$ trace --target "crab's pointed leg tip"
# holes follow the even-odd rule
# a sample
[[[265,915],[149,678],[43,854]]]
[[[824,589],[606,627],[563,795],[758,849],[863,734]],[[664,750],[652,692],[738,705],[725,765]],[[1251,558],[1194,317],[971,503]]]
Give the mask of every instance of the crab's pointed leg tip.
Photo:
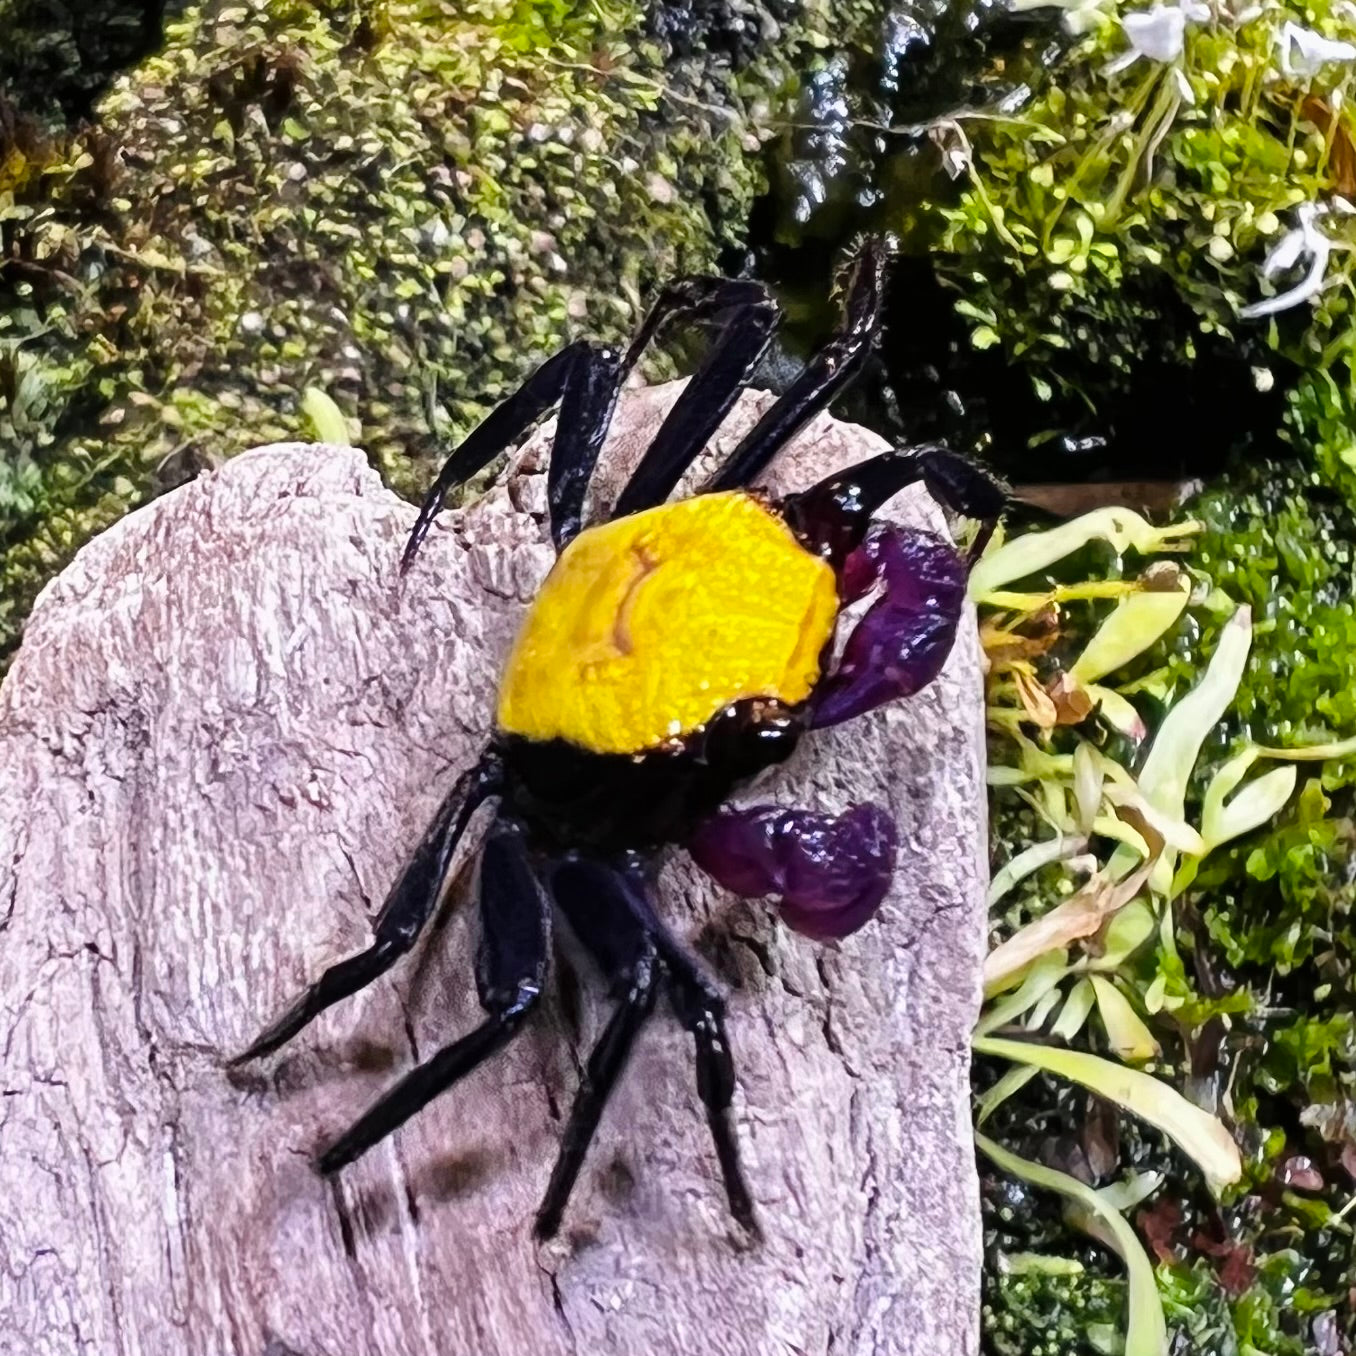
[[[272,1047],[267,1043],[266,1033],[258,1038],[243,1050],[226,1059],[225,1068],[229,1071],[236,1071],[266,1055]]]

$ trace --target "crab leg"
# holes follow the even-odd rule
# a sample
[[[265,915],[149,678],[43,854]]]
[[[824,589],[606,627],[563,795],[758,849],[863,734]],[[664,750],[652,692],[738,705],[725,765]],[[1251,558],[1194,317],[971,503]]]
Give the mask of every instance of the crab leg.
[[[481,859],[481,934],[476,967],[477,990],[488,1018],[479,1026],[411,1070],[319,1157],[318,1169],[327,1176],[354,1161],[457,1081],[468,1074],[510,1041],[540,1000],[550,963],[550,907],[528,861],[521,826],[502,814],[488,832]]]
[[[728,459],[704,487],[709,492],[749,486],[777,454],[814,415],[827,408],[863,367],[880,324],[888,252],[882,239],[870,239],[853,262],[841,326],[836,334],[809,359],[802,371],[735,448]]]
[[[410,566],[450,490],[483,470],[494,458],[517,442],[540,416],[561,400],[570,405],[572,417],[559,420],[553,457],[562,460],[562,470],[553,476],[559,494],[582,478],[586,483],[604,439],[620,381],[618,359],[610,349],[601,349],[584,340],[577,340],[547,359],[527,379],[520,388],[487,415],[447,459],[424,500],[400,561],[402,572]],[[564,474],[567,466],[574,474]]]
[[[705,1109],[732,1216],[753,1234],[757,1228],[751,1198],[742,1174],[730,1111],[735,1085],[734,1065],[724,1027],[724,1001],[712,982],[655,915],[646,891],[643,858],[628,858],[620,865],[586,856],[570,856],[556,866],[549,881],[552,895],[577,935],[612,982],[618,1005],[591,1055],[562,1140],[561,1151],[537,1217],[536,1232],[542,1239],[554,1235],[609,1095],[626,1062],[635,1037],[652,1010],[660,984],[667,990],[675,1015],[694,1038],[698,1094]]]
[[[991,523],[1002,515],[1009,500],[1003,485],[982,468],[942,446],[929,444],[886,451],[833,474],[806,490],[786,495],[779,508],[806,548],[820,554],[841,570],[848,556],[859,546],[870,529],[874,513],[905,487],[922,481],[937,502],[958,514]]]
[[[411,948],[431,914],[439,896],[456,847],[477,808],[500,790],[502,770],[497,758],[486,755],[460,777],[443,802],[388,895],[373,926],[374,940],[368,949],[329,967],[299,998],[244,1051],[230,1062],[234,1067],[272,1052],[295,1036],[327,1008],[367,986],[391,968]]]
[[[708,277],[696,277],[672,283],[662,292],[625,353],[578,339],[547,359],[451,453],[426,496],[402,556],[401,569],[408,569],[449,491],[484,469],[495,457],[515,444],[557,402],[561,406],[548,474],[548,499],[553,539],[559,550],[580,530],[586,491],[607,433],[617,396],[644,347],[674,315],[709,316],[736,309],[743,321],[731,324],[705,367],[671,411],[627,493],[639,498],[658,491],[665,477],[672,477],[653,502],[661,502],[728,410],[765,349],[779,313],[760,283]]]
[[[634,1040],[653,1010],[662,974],[653,943],[640,919],[628,908],[615,872],[602,862],[587,858],[568,858],[557,865],[549,879],[549,891],[575,933],[610,981],[617,1003],[607,1026],[591,1052],[562,1137],[559,1153],[534,1226],[539,1238],[550,1238],[555,1234],[610,1095],[627,1062]]]
[[[728,281],[725,292],[714,292],[704,309],[713,309],[718,302],[734,311],[703,365],[688,384],[669,413],[617,501],[612,516],[616,517],[663,503],[718,428],[757,368],[781,314],[760,283]]]

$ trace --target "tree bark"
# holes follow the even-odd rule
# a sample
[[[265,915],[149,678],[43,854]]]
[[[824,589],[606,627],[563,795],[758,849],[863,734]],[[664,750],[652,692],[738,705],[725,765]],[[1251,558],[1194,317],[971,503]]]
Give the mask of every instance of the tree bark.
[[[402,1071],[479,1020],[471,974],[473,852],[464,852],[443,913],[411,957],[365,993],[333,1009],[259,1071],[228,1079],[223,1064],[328,963],[366,944],[371,915],[443,793],[484,743],[498,671],[520,616],[553,559],[544,526],[544,430],[481,501],[443,516],[405,579],[395,569],[412,516],[353,450],[300,444],[257,449],[126,519],[95,540],[42,595],[0,701],[0,1352],[309,1356],[535,1353],[965,1356],[977,1350],[979,1227],[969,1122],[968,1049],[979,993],[986,874],[981,681],[974,625],[966,623],[943,676],[916,698],[810,738],[756,797],[836,809],[867,798],[892,808],[902,829],[896,885],[877,919],[843,944],[820,947],[785,931],[762,904],[731,900],[674,851],[661,876],[661,906],[729,988],[739,1131],[765,1239],[750,1246],[729,1220],[694,1087],[690,1041],[661,1010],[613,1098],[556,1243],[535,1246],[530,1230],[584,1055],[607,1010],[595,983],[564,984],[520,1040],[330,1184],[315,1175],[309,1158]],[[801,486],[882,446],[865,430],[818,418],[777,465],[776,483]],[[613,495],[677,386],[628,394],[604,458],[600,499]],[[942,528],[927,496],[909,491],[893,507],[901,521]],[[747,395],[716,442],[727,450],[769,398]]]

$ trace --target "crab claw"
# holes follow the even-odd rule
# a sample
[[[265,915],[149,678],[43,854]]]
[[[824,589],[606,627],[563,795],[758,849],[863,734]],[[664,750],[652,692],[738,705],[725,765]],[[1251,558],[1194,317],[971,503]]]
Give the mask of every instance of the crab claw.
[[[765,805],[721,812],[700,824],[688,846],[694,861],[723,886],[743,897],[780,896],[780,916],[792,928],[819,941],[844,937],[862,927],[876,912],[892,879],[897,847],[897,829],[891,817],[878,806],[861,803],[836,817],[808,810]]]
[[[878,524],[843,562],[840,585],[845,602],[856,601],[874,588],[882,590],[849,637],[836,670],[821,683],[812,700],[811,726],[819,728],[840,723],[897,698],[913,695],[937,677],[952,647],[966,595],[967,571],[963,560],[952,544],[923,533]]]

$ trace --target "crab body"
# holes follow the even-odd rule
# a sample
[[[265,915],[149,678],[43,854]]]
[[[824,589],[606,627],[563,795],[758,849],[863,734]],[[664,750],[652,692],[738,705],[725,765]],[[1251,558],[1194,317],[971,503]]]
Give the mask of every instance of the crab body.
[[[683,840],[742,781],[789,755],[806,725],[809,699],[820,678],[840,604],[832,566],[798,539],[772,503],[762,496],[733,490],[666,504],[584,530],[565,547],[523,622],[500,683],[495,736],[517,807],[537,834],[557,847],[644,848]]]
[[[501,675],[494,726],[482,757],[456,781],[387,896],[367,950],[333,965],[238,1058],[253,1059],[280,1047],[325,1009],[379,977],[410,949],[433,911],[459,842],[481,805],[498,800],[480,849],[477,985],[486,1020],[411,1070],[319,1158],[325,1174],[348,1165],[513,1038],[537,1004],[548,979],[552,918],[561,915],[610,985],[615,1008],[585,1068],[536,1225],[539,1236],[554,1234],[611,1090],[661,993],[693,1039],[697,1081],[732,1214],[749,1231],[757,1229],[729,1115],[735,1084],[722,993],[663,921],[653,902],[656,848],[675,843],[731,892],[772,898],[787,925],[813,938],[843,937],[872,919],[895,873],[896,827],[882,808],[858,804],[830,814],[774,804],[726,805],[739,785],[786,758],[806,734],[918,691],[942,669],[963,611],[967,566],[950,541],[872,521],[872,514],[901,487],[920,481],[951,507],[990,521],[1002,510],[1003,492],[972,466],[938,447],[885,452],[776,501],[751,486],[777,452],[852,379],[868,355],[880,316],[886,255],[875,241],[857,258],[840,331],[810,361],[694,497],[668,502],[681,477],[707,443],[758,365],[778,315],[759,284],[714,278],[683,279],[665,289],[624,356],[579,340],[549,359],[450,456],[418,515],[402,564],[408,567],[450,488],[481,470],[555,403],[561,407],[546,481],[551,533],[560,554],[525,617]],[[708,358],[665,418],[606,521],[585,528],[583,506],[617,394],[640,351],[667,319],[683,314],[723,322]],[[838,646],[839,608],[871,600]]]

